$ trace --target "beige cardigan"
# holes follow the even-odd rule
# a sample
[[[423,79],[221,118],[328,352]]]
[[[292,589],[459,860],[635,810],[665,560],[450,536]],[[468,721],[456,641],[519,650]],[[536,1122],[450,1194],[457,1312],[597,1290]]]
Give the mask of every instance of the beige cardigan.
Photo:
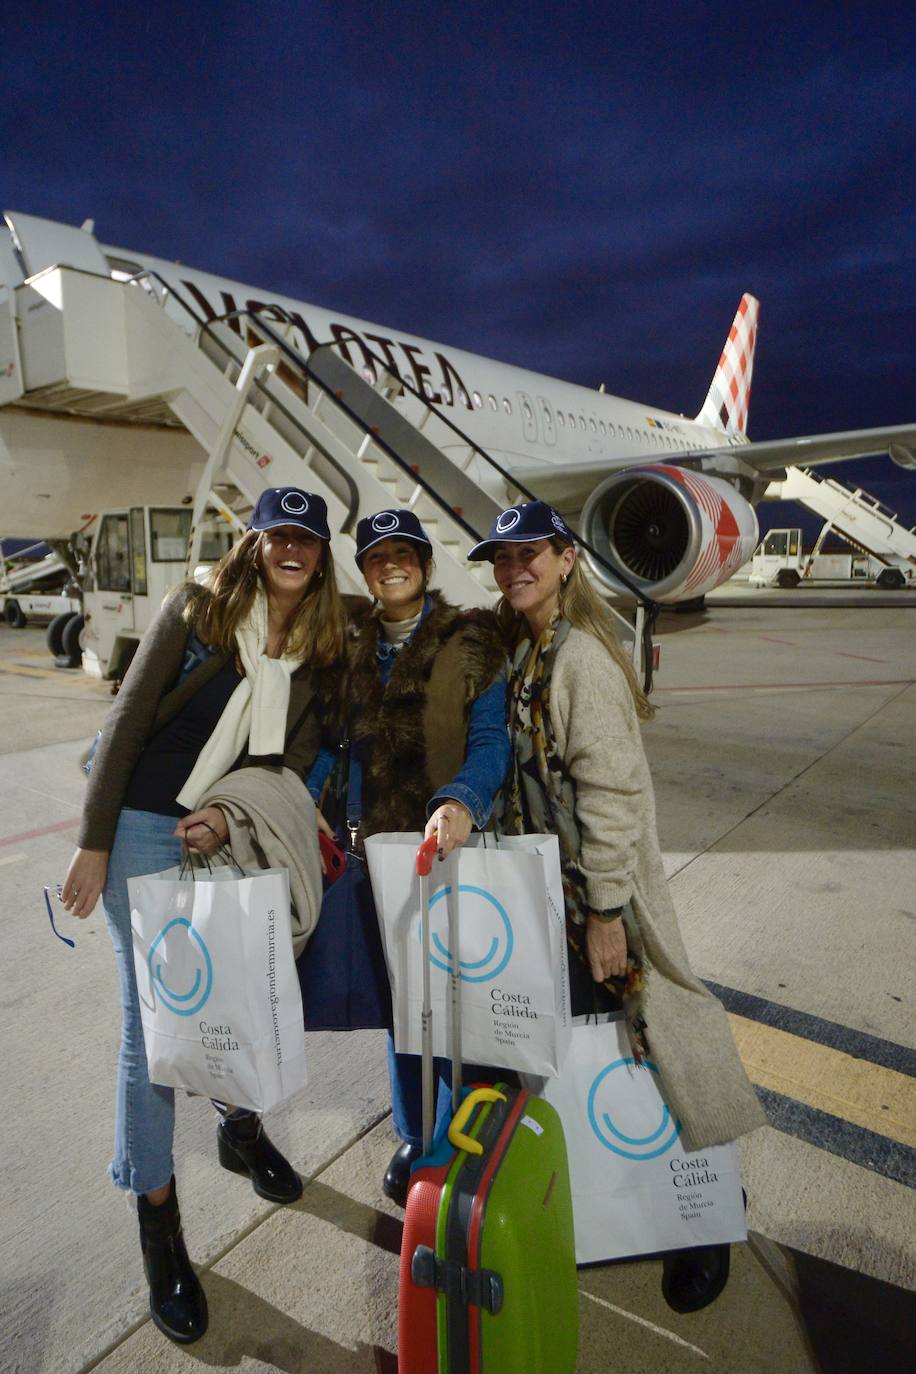
[[[576,818],[581,836],[580,865],[585,877],[589,904],[598,911],[630,904],[644,948],[646,1038],[669,1103],[682,1125],[692,1150],[731,1140],[767,1122],[739,1058],[723,1007],[692,972],[677,922],[658,845],[654,794],[631,692],[623,674],[597,639],[573,627],[557,652],[551,683],[550,718],[559,753],[576,783]]]

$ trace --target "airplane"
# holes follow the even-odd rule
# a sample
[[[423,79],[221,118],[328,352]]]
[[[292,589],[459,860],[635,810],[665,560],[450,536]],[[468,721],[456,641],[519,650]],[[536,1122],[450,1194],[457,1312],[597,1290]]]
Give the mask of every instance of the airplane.
[[[468,444],[457,436],[439,445],[504,506],[528,490],[555,505],[606,561],[634,580],[648,597],[668,603],[695,601],[729,578],[750,556],[759,539],[754,508],[789,465],[813,466],[885,452],[900,467],[916,471],[916,424],[753,443],[746,435],[760,303],[749,293],[742,297],[703,405],[693,419],[477,355],[148,255],[98,242],[91,219],[78,228],[10,211],[0,232],[0,300],[55,265],[147,286],[170,311],[173,297],[191,305],[200,322],[225,318],[240,335],[244,327],[234,311],[258,311],[304,357],[325,341],[370,381],[380,361],[456,422],[466,436],[508,470],[512,480],[499,479],[481,460],[468,463]],[[40,533],[57,542],[92,523],[94,512],[106,506],[186,500],[203,465],[203,452],[187,432],[154,419],[146,423],[36,411],[24,399],[4,405],[3,379],[13,366],[3,354],[15,349],[0,329],[0,515],[5,535]],[[188,331],[196,327],[190,313],[174,313]],[[606,567],[595,567],[613,589]]]

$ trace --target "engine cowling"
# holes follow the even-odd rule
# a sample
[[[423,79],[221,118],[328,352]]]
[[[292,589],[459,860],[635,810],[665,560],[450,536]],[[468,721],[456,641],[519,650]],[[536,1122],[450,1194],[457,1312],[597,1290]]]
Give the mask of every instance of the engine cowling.
[[[698,598],[727,580],[751,555],[760,538],[754,509],[728,482],[664,463],[623,470],[600,483],[586,500],[580,522],[582,535],[602,557],[654,600],[665,603]],[[624,590],[596,560],[589,561],[597,576],[615,590]]]

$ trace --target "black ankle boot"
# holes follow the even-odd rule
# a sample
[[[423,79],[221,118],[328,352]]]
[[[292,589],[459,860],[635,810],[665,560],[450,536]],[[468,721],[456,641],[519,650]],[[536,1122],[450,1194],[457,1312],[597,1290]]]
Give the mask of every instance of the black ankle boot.
[[[144,1196],[138,1197],[138,1212],[143,1263],[150,1291],[150,1311],[153,1322],[164,1334],[177,1343],[187,1344],[197,1340],[207,1331],[208,1315],[206,1296],[188,1257],[183,1238],[174,1177],[171,1178],[168,1199],[161,1206],[152,1206]]]
[[[250,1176],[255,1193],[266,1199],[283,1204],[295,1202],[302,1194],[303,1186],[299,1176],[266,1135],[260,1116],[255,1113],[247,1113],[241,1116],[222,1119],[218,1128],[218,1157],[222,1166],[233,1172]]]
[[[382,1186],[383,1193],[400,1207],[405,1207],[412,1163],[423,1154],[420,1146],[404,1143],[396,1150],[389,1163],[384,1176]]]
[[[695,1247],[669,1253],[663,1259],[662,1293],[669,1307],[676,1312],[683,1314],[698,1311],[712,1303],[722,1292],[727,1282],[730,1268],[730,1246],[726,1244]]]

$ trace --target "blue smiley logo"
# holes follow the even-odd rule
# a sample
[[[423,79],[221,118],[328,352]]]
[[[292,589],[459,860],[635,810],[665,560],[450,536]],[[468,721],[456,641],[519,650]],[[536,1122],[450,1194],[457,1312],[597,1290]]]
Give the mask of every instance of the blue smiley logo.
[[[206,1002],[211,992],[213,975],[211,956],[203,939],[186,918],[174,918],[163,927],[152,942],[147,959],[152,984],[166,1007],[176,1015],[189,1016],[198,1012]],[[156,957],[157,951],[176,927],[182,928],[188,933],[185,939],[173,937],[169,946],[177,972],[185,972],[190,985],[187,991],[177,991],[167,984],[163,975],[162,963]]]
[[[609,1110],[602,1110],[601,1091],[615,1071],[622,1070],[628,1071],[635,1066],[635,1059],[629,1057],[612,1061],[595,1076],[589,1091],[587,1105],[589,1123],[596,1137],[605,1148],[625,1158],[637,1160],[651,1160],[665,1153],[677,1140],[680,1123],[672,1119],[667,1105],[662,1102],[661,1118],[657,1129],[645,1136],[632,1136],[627,1134],[613,1121]],[[648,1059],[641,1066],[658,1075],[657,1067]],[[605,1107],[612,1105],[607,1101]]]
[[[459,978],[467,982],[484,982],[494,979],[502,973],[510,962],[514,946],[514,937],[511,922],[504,907],[493,894],[478,886],[459,884],[458,891],[462,896],[461,917],[462,943],[471,957],[459,959]],[[451,972],[451,952],[438,931],[431,930],[430,962],[446,972]],[[446,884],[434,894],[429,903],[431,922],[434,908],[452,891]],[[417,934],[422,938],[421,928]]]

